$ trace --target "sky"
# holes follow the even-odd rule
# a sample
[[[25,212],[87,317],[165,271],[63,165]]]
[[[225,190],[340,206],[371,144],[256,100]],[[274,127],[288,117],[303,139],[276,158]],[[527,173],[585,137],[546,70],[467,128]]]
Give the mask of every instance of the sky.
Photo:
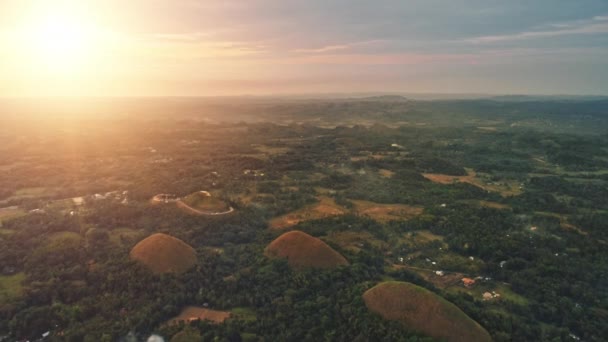
[[[400,1],[318,0],[297,1],[281,0],[208,0],[90,0],[68,1],[0,0],[0,95],[13,96],[53,95],[170,96],[260,95],[372,92],[381,93],[589,94],[608,95],[608,0],[444,0],[404,0]]]

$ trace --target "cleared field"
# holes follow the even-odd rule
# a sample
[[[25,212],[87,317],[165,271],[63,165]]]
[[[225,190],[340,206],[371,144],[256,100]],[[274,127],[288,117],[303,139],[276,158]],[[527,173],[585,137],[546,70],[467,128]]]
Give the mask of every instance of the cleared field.
[[[245,321],[249,322],[254,321],[257,319],[257,315],[253,309],[246,307],[237,307],[230,310],[231,314],[231,317]]]
[[[426,173],[422,173],[423,176],[433,182],[441,184],[451,184],[459,182],[471,184],[487,191],[500,193],[503,197],[519,195],[522,191],[518,183],[512,180],[506,180],[499,182],[487,182],[479,178],[479,175],[473,170],[469,168],[466,168],[467,174],[466,176],[455,176],[442,174]]]
[[[510,209],[511,207],[505,204],[502,204],[497,202],[481,200],[479,201],[479,205],[484,207],[498,209]]]
[[[273,229],[282,229],[294,226],[301,222],[346,214],[348,210],[340,206],[331,198],[320,195],[318,203],[306,207],[279,217],[275,218],[270,221],[270,227]]]
[[[278,155],[286,153],[292,149],[288,147],[281,147],[262,145],[258,145],[254,147],[254,148],[264,154],[274,156],[274,155]]]
[[[375,160],[380,160],[386,158],[386,156],[379,154],[369,154],[367,155],[350,157],[350,160],[356,162],[356,161]]]
[[[427,230],[417,230],[419,231],[410,232],[403,234],[403,238],[399,239],[399,243],[404,243],[410,246],[416,246],[423,245],[435,241],[439,241],[443,242],[444,238],[443,236],[435,234]]]
[[[482,131],[486,131],[493,132],[497,131],[497,127],[489,126],[478,126],[476,128]]]
[[[0,228],[0,236],[9,236],[15,233],[15,231],[8,229],[6,229]]]
[[[518,305],[528,305],[528,300],[524,297],[517,294],[511,290],[510,286],[505,284],[485,283],[480,283],[470,288],[466,288],[458,283],[446,288],[446,291],[453,293],[465,293],[479,300],[483,299],[483,293],[495,291],[500,297],[492,298],[491,301],[510,301]]]
[[[456,272],[447,272],[442,276],[437,275],[434,270],[416,267],[405,265],[394,264],[390,267],[396,270],[403,269],[416,273],[418,275],[426,281],[433,284],[436,288],[445,289],[460,284],[462,278],[466,276],[462,273]]]
[[[127,243],[131,243],[135,242],[139,240],[143,237],[143,233],[141,230],[137,230],[129,228],[118,228],[110,231],[109,232],[110,241],[115,244],[119,244],[123,242]]]
[[[386,222],[396,220],[406,220],[422,214],[424,208],[400,204],[380,204],[368,201],[358,200],[354,200],[352,201],[355,206],[355,210],[357,214],[369,217],[380,222]]]
[[[588,235],[588,233],[582,229],[568,222],[568,218],[566,215],[549,212],[543,212],[537,211],[536,214],[558,218],[560,222],[560,228],[564,229],[565,230],[571,230],[576,232],[582,235]]]
[[[55,195],[59,189],[51,187],[31,187],[27,188],[22,188],[18,190],[10,197],[5,200],[6,201],[22,199],[30,198],[49,197]]]
[[[381,177],[386,178],[392,178],[394,176],[395,172],[392,171],[387,169],[379,169],[378,172],[379,173]]]
[[[222,200],[215,196],[213,196],[208,192],[204,191],[200,191],[189,195],[185,197],[177,202],[178,207],[184,207],[179,205],[184,204],[198,212],[210,214],[225,212],[231,209],[229,205]]]
[[[80,234],[76,233],[77,232],[65,231],[60,231],[62,232],[57,232],[53,233],[48,237],[47,242],[50,244],[56,244],[61,242],[70,240],[75,241],[79,241],[81,238]]]
[[[355,207],[352,211],[345,208],[335,203],[334,199],[326,196],[320,196],[318,203],[306,207],[273,219],[270,222],[270,227],[274,229],[282,229],[294,226],[301,222],[346,214],[350,212],[369,217],[380,222],[385,222],[397,220],[408,220],[423,213],[424,208],[400,204],[382,204],[368,201],[356,200],[351,201]]]
[[[0,208],[0,222],[3,222],[26,215],[26,211],[15,206],[11,206],[13,207]]]
[[[205,308],[193,306],[187,306],[181,311],[179,315],[167,321],[165,324],[170,325],[178,324],[182,321],[185,322],[189,322],[199,320],[206,320],[218,324],[223,322],[227,319],[231,317],[231,313],[227,311],[223,311],[213,310]]]
[[[324,238],[327,241],[333,243],[337,245],[342,249],[354,252],[356,253],[362,250],[365,245],[368,244],[375,248],[385,249],[388,248],[388,244],[386,242],[376,239],[373,235],[368,232],[344,231],[338,231],[336,232],[332,232]]]
[[[7,276],[0,276],[0,304],[9,302],[10,301],[21,296],[23,292],[22,283],[25,278],[25,273],[18,273],[13,275]]]

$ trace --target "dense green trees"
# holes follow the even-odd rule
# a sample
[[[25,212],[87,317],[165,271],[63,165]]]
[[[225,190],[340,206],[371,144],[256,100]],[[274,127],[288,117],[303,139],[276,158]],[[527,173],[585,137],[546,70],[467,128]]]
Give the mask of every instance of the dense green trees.
[[[284,105],[265,109],[284,112],[303,120],[322,112],[335,129],[296,124],[249,123],[219,124],[168,121],[130,122],[131,132],[109,123],[106,133],[96,133],[85,142],[73,134],[75,152],[50,132],[40,132],[41,143],[11,143],[1,148],[0,201],[27,209],[42,208],[46,210],[3,221],[0,242],[0,271],[10,274],[24,272],[23,295],[0,305],[0,330],[16,338],[35,339],[48,330],[56,341],[117,341],[131,332],[138,340],[155,331],[175,341],[197,335],[202,340],[255,341],[259,338],[276,341],[425,341],[430,340],[367,312],[360,294],[385,278],[413,282],[447,298],[484,326],[497,341],[568,341],[571,333],[587,341],[601,341],[608,333],[607,177],[602,171],[606,166],[608,136],[583,136],[560,133],[574,120],[563,113],[554,118],[562,125],[548,130],[534,119],[549,107],[533,104],[534,111],[513,105],[498,106],[494,103],[349,103]],[[350,266],[331,271],[292,272],[285,261],[264,259],[262,249],[280,233],[267,229],[269,219],[316,202],[321,193],[350,209],[353,199],[425,206],[424,214],[408,221],[380,223],[369,218],[352,214],[299,223],[296,228],[326,240],[348,258]],[[412,271],[390,267],[398,255],[408,253],[423,258],[449,252],[452,260],[441,265],[447,271],[486,277],[488,286],[504,286],[518,295],[487,303],[465,293],[437,288]],[[127,258],[130,248],[141,238],[155,232],[170,233],[197,248],[198,265],[186,274],[155,276]],[[185,194],[204,189],[216,190],[238,210],[231,215],[212,217],[189,216],[172,205],[150,206],[148,200],[157,193]],[[467,183],[437,184],[423,177],[420,172],[465,175],[464,167],[475,169],[486,182],[515,182],[523,194],[504,196]],[[162,325],[185,305],[206,305],[213,309],[234,310],[235,316],[221,325],[196,321],[188,327]],[[128,190],[128,202],[88,199],[82,208],[60,199],[115,190]],[[365,233],[377,241],[361,241],[355,249],[342,248],[328,237],[337,232]],[[412,244],[404,243],[405,234],[423,230],[442,236],[444,240]],[[485,119],[496,120],[497,112],[503,115],[496,131],[477,129]],[[387,123],[365,126],[349,121],[366,115]],[[406,114],[410,122],[429,122],[429,126],[409,124],[393,128]],[[583,110],[596,122],[604,122],[593,107]],[[579,124],[591,132],[602,128]],[[463,264],[473,256],[477,264]],[[243,170],[260,170],[254,176]],[[490,200],[495,208],[484,207]]]

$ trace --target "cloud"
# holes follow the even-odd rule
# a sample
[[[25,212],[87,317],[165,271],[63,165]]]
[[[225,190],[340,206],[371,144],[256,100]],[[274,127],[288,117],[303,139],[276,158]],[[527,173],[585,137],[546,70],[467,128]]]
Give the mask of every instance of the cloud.
[[[306,49],[297,49],[293,50],[293,52],[302,53],[321,53],[339,50],[343,50],[351,48],[350,47],[350,45],[332,45],[328,46],[325,46],[320,48]]]
[[[514,34],[496,35],[482,36],[466,39],[465,40],[466,42],[478,44],[484,44],[508,41],[513,41],[540,38],[564,36],[569,35],[593,34],[608,33],[608,16],[596,16],[591,19],[581,21],[562,23],[555,23],[549,26],[555,29],[551,30],[540,30],[520,32]]]
[[[292,52],[301,53],[314,53],[312,54],[331,52],[342,50],[347,50],[363,46],[375,45],[387,42],[387,40],[368,40],[364,41],[350,43],[331,45],[324,46],[316,48],[300,48],[291,50]]]
[[[425,64],[455,62],[467,62],[476,58],[476,54],[438,54],[416,53],[375,54],[317,54],[280,59],[275,61],[275,63],[284,64],[306,64],[319,65],[323,64],[338,65],[406,65]]]

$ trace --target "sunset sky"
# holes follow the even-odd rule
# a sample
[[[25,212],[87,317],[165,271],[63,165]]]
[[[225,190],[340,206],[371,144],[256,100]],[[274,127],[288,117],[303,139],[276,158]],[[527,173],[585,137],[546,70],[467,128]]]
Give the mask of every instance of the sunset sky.
[[[511,0],[389,1],[325,0],[291,1],[247,0],[243,1],[161,0],[32,1],[22,0],[0,0],[0,96],[69,95],[111,95],[128,96],[151,95],[216,95],[375,92],[461,93],[608,94],[608,0]]]

